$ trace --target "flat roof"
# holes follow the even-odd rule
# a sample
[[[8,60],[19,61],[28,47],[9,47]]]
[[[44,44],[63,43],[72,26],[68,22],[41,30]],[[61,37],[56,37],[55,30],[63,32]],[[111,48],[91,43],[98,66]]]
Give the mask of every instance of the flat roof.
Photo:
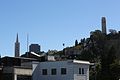
[[[77,60],[73,60],[73,63],[77,63],[84,64],[89,64],[90,66],[90,62],[88,61]]]
[[[52,62],[71,62],[69,63],[73,62],[71,63],[82,64],[86,64],[90,65],[90,62],[89,61],[77,60],[63,60],[59,61],[50,61],[38,62],[33,62],[33,64],[44,63],[45,63],[49,62],[47,63]]]
[[[19,59],[30,60],[38,60],[34,58],[30,58],[22,57],[14,57],[4,56],[6,57],[2,57],[2,60],[4,58],[8,58]]]

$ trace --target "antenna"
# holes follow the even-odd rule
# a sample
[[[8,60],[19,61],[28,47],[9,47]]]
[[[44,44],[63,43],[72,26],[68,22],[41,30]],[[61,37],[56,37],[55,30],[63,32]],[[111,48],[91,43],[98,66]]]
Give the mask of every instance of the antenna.
[[[28,52],[29,40],[29,34],[27,32],[27,52]]]

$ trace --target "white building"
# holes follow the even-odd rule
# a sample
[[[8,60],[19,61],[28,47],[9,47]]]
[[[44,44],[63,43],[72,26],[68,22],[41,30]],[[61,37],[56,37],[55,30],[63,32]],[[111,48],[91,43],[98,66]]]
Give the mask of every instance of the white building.
[[[89,80],[89,67],[90,63],[87,61],[72,60],[68,60],[66,61],[51,61],[36,63],[38,62],[33,62],[33,72],[32,76],[33,80]]]

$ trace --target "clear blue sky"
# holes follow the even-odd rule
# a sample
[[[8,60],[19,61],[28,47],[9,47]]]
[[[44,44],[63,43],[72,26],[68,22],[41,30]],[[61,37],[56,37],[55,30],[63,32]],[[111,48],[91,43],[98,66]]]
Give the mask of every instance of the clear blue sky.
[[[43,51],[47,51],[50,49],[55,49],[59,50],[63,49],[63,48],[62,44],[65,43],[65,47],[72,46],[74,45],[74,41],[76,40],[80,41],[80,39],[85,37],[85,38],[89,37],[90,30],[91,31],[93,31],[97,29],[101,30],[101,21],[100,21],[102,16],[105,16],[107,20],[107,29],[113,29],[120,30],[120,1],[118,0],[0,0],[0,54],[3,56],[14,56],[14,44],[16,37],[17,32],[19,34],[19,38],[21,49],[21,54],[25,53],[27,49],[26,48],[26,42],[27,44],[26,37],[28,32],[29,36],[29,44],[33,43],[40,44],[41,46],[41,50]]]

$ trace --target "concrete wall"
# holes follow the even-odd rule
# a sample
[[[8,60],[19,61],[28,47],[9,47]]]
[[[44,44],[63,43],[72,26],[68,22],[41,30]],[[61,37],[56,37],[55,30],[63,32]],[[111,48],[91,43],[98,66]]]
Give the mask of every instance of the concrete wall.
[[[32,75],[32,69],[22,68],[14,68],[14,73],[20,75]]]

